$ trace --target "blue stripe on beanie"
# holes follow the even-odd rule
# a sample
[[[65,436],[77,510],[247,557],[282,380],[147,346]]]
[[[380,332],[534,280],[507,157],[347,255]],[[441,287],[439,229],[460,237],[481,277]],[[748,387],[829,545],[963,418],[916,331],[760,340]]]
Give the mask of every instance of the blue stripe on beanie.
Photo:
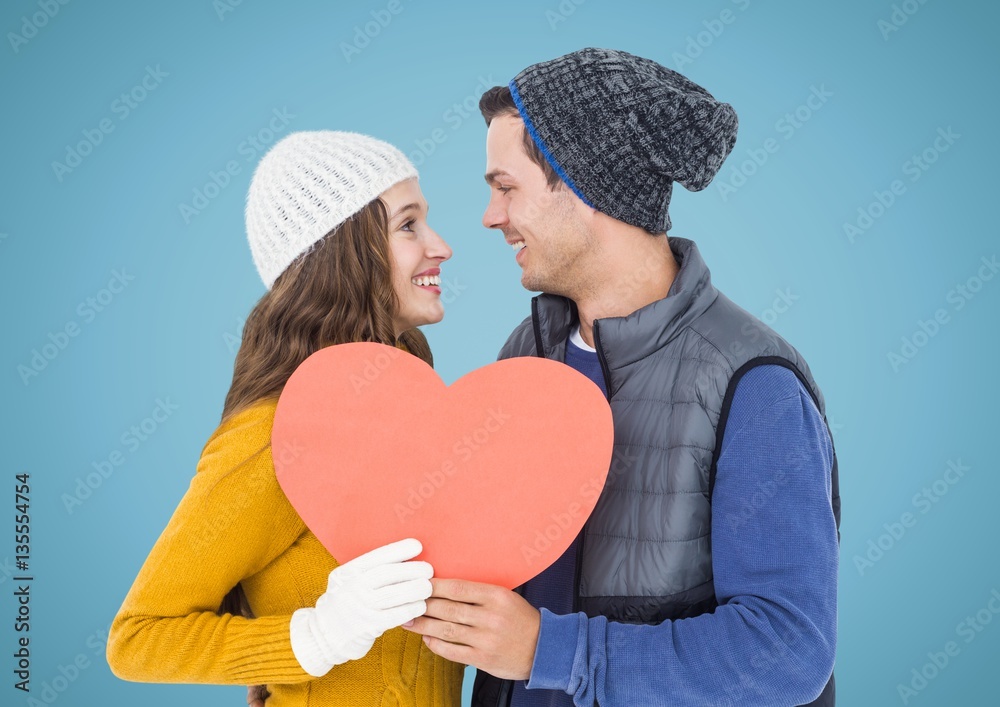
[[[579,189],[558,163],[536,130],[534,125],[526,111],[514,80],[510,80],[509,87],[514,101],[527,129],[530,136],[547,161],[566,185],[589,207],[596,208]]]

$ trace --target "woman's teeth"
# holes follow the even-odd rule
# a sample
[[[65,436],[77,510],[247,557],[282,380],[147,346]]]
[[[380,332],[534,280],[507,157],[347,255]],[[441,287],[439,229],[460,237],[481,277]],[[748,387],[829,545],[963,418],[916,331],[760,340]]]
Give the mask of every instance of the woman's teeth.
[[[410,279],[412,283],[419,286],[440,286],[442,280],[438,274],[433,276],[423,276]]]

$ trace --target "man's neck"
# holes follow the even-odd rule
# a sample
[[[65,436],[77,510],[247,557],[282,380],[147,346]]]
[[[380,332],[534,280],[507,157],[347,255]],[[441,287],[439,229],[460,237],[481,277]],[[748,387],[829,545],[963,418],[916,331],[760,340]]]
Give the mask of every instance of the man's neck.
[[[601,318],[626,316],[641,308],[666,297],[679,268],[665,237],[648,237],[634,249],[619,249],[620,257],[607,260],[602,264],[601,284],[578,294],[574,298],[579,315],[581,336],[588,345],[594,347],[593,322]]]

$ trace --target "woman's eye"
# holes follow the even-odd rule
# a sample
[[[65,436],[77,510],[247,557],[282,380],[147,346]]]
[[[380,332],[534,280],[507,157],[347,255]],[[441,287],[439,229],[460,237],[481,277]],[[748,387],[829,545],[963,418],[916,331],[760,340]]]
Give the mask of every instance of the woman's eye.
[[[412,231],[412,227],[416,221],[411,219],[400,226],[400,230],[407,231]]]

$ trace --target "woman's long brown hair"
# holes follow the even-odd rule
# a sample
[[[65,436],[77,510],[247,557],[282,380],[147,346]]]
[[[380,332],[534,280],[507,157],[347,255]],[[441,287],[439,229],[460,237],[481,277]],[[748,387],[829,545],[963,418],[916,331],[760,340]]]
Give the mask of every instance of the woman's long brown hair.
[[[368,341],[394,346],[402,343],[410,353],[433,365],[432,355],[426,339],[418,329],[407,330],[396,338],[393,319],[400,306],[394,290],[387,210],[381,199],[376,199],[319,241],[285,270],[257,303],[245,321],[241,344],[235,360],[233,380],[225,400],[221,422],[260,401],[277,399],[291,374],[310,355],[320,349],[335,344]],[[242,589],[238,584],[223,601],[220,612],[253,616]]]

